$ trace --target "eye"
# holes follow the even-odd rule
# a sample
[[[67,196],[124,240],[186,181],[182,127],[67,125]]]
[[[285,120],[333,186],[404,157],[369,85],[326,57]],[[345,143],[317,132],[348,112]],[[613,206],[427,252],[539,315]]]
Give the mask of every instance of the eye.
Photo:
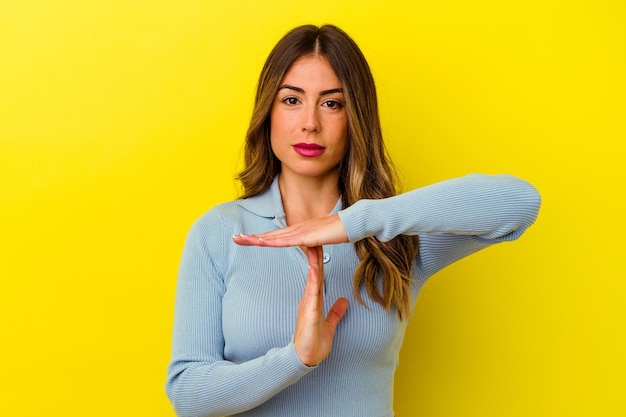
[[[332,99],[330,100],[326,100],[322,105],[331,109],[339,109],[343,107],[342,103],[336,100]]]
[[[285,98],[281,101],[284,103],[291,106],[297,105],[299,103],[299,99],[295,97],[291,96]]]

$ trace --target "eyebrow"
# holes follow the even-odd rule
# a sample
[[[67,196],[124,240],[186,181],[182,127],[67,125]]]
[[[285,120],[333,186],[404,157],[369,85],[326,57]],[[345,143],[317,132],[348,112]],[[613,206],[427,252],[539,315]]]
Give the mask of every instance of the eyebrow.
[[[278,90],[284,89],[288,89],[304,94],[305,90],[299,87],[294,86],[286,84],[281,86]],[[343,88],[337,88],[333,89],[325,90],[321,91],[319,95],[322,96],[334,93],[343,93]]]

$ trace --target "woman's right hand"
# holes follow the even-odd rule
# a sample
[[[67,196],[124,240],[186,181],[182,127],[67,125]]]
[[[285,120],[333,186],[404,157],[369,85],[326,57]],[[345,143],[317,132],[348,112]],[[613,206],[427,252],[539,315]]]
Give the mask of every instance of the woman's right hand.
[[[302,362],[308,366],[316,366],[329,355],[334,337],[337,324],[343,317],[348,307],[348,300],[344,298],[338,299],[329,311],[325,319],[324,314],[324,291],[323,252],[321,246],[306,248],[309,265],[308,274],[304,292],[299,304],[297,321],[294,336],[294,344],[296,353]]]

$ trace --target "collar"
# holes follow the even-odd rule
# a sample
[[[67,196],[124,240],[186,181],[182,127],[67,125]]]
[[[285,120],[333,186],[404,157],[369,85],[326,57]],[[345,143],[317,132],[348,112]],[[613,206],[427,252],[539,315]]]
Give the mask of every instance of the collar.
[[[280,190],[278,183],[278,176],[276,176],[268,189],[262,193],[245,199],[241,199],[237,201],[237,204],[246,210],[258,216],[273,219],[277,222],[284,223],[285,215]],[[342,200],[340,197],[330,214],[334,214],[342,209]]]
[[[238,205],[250,212],[256,215],[267,218],[274,218],[276,219],[285,217],[278,181],[278,176],[276,176],[268,189],[262,193],[249,198],[243,199],[237,201]]]

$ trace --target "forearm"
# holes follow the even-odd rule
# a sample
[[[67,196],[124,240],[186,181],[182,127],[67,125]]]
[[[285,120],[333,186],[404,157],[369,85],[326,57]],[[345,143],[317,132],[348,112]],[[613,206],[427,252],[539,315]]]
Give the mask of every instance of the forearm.
[[[284,348],[272,349],[262,357],[239,364],[226,361],[173,361],[168,370],[169,377],[166,388],[167,393],[178,416],[219,416],[235,414],[257,407],[290,385],[294,383],[313,369],[303,365],[296,355],[292,343]]]
[[[512,240],[520,236],[535,220],[540,204],[540,196],[534,187],[527,182],[508,175],[491,176],[474,174],[459,178],[445,181],[382,200],[362,200],[338,213],[352,242],[371,236],[375,236],[384,242],[400,234],[446,234],[471,235],[481,239],[495,241]]]
[[[299,379],[312,369],[303,365],[296,355],[293,344],[287,338],[281,342],[235,363],[225,356],[224,313],[228,317],[232,314],[224,312],[223,300],[226,289],[223,278],[227,265],[225,222],[221,216],[212,214],[202,218],[194,224],[187,238],[181,261],[177,283],[173,335],[172,357],[167,373],[166,391],[179,416],[219,416],[237,413],[256,407]],[[238,318],[245,321],[247,316],[255,314],[242,306],[237,312]],[[254,344],[247,334],[238,335]],[[231,333],[240,327],[231,325]]]

